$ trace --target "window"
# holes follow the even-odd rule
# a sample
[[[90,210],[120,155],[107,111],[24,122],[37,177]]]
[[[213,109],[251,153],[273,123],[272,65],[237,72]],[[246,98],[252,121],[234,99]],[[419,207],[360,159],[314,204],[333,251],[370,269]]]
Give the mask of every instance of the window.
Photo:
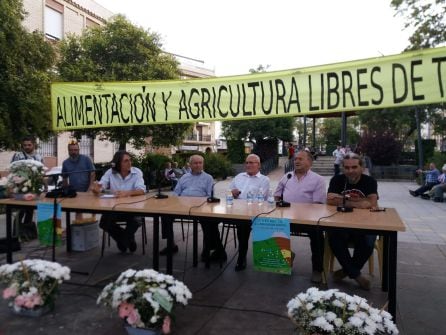
[[[79,142],[80,153],[84,155],[89,156],[94,162],[94,139],[91,137],[86,135],[82,135],[81,139]]]
[[[59,40],[63,38],[63,6],[61,11],[57,10],[47,6],[45,6],[44,21],[44,29],[46,37],[53,40]]]
[[[48,141],[40,141],[37,148],[37,152],[43,157],[57,157],[57,137],[53,136],[48,139]]]

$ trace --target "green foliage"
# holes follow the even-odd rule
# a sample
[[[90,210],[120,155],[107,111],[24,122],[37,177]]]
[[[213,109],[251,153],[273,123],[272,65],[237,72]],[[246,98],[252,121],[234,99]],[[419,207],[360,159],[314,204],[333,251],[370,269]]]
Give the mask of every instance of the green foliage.
[[[227,140],[227,158],[233,163],[243,163],[245,159],[245,148],[244,143],[243,141],[239,139],[234,139],[236,140]]]
[[[24,15],[21,1],[4,0],[0,2],[0,149],[16,149],[22,137],[30,133],[43,139],[48,138],[51,133],[50,92],[51,68],[55,60],[55,53],[50,43],[46,42],[42,34],[36,32],[32,33],[27,32],[21,25]]]
[[[104,26],[89,29],[81,36],[70,36],[63,41],[60,50],[61,57],[58,65],[61,81],[126,81],[175,79],[179,77],[178,64],[173,56],[163,53],[161,47],[162,46],[159,35],[133,25],[122,16],[117,15]],[[141,126],[98,128],[87,132],[92,136],[99,134],[101,139],[120,142],[120,149],[125,149],[125,144],[129,143],[137,148],[141,148],[146,144],[145,138],[152,136],[152,144],[156,146],[175,145],[180,143],[185,133],[192,126],[188,124],[170,124],[168,125]]]
[[[391,133],[383,132],[385,133],[370,132],[366,132],[362,137],[360,142],[360,146],[364,154],[367,154],[375,165],[389,165],[398,163],[399,158],[401,151],[401,145],[395,138]]]
[[[233,174],[231,163],[223,155],[216,153],[210,153],[203,156],[204,158],[204,169],[207,173],[211,175],[216,179],[223,178],[221,179],[226,179],[226,177]]]
[[[436,152],[434,152],[432,156],[430,156],[427,160],[427,162],[433,162],[440,171],[441,173],[441,170],[444,164],[446,164],[446,153]]]
[[[392,0],[391,5],[397,13],[405,18],[405,28],[409,28],[414,31],[409,39],[410,43],[406,50],[416,50],[438,46],[446,41],[446,23],[445,19],[446,11],[446,4],[444,0],[429,1],[409,0]]]
[[[152,186],[163,185],[168,183],[165,183],[165,178],[163,178],[163,173],[165,166],[167,162],[172,161],[169,157],[159,154],[147,153],[147,154],[134,157],[132,158],[133,166],[140,168],[143,173],[144,181],[148,190]]]
[[[422,147],[423,157],[424,160],[421,165],[423,166],[431,161],[427,160],[430,159],[434,154],[436,143],[436,141],[432,139],[422,139],[421,143]],[[415,140],[415,152],[416,156],[417,164],[419,164],[418,145],[418,140]]]
[[[325,139],[325,144],[335,146],[340,144],[341,138],[341,130],[342,122],[341,118],[324,118],[321,126],[320,131],[321,136]],[[349,118],[347,122],[347,144],[351,145],[358,143],[360,137],[354,126],[357,121],[353,118]],[[331,153],[326,152],[330,155]]]

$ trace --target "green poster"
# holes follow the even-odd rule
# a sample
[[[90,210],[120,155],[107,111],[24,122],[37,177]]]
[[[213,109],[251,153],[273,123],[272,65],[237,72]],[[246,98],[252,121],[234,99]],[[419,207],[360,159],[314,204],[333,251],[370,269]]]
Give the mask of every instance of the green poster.
[[[38,203],[37,206],[38,235],[41,245],[49,246],[53,246],[53,229],[54,225],[53,221],[54,211],[54,205],[51,203]],[[61,245],[61,208],[60,204],[57,204],[56,215],[56,246]]]
[[[257,218],[252,222],[253,240],[253,257],[254,269],[260,271],[271,272],[285,274],[291,274],[291,260],[290,237],[290,223],[289,219],[277,218]]]

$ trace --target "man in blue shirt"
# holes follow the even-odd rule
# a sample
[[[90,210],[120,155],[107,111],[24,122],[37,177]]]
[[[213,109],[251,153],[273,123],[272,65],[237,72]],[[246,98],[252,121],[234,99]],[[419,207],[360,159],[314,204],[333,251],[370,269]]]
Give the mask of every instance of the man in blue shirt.
[[[70,186],[77,192],[86,192],[93,187],[93,183],[95,180],[95,168],[91,160],[88,156],[80,154],[80,148],[78,142],[75,140],[71,140],[68,145],[68,149],[69,157],[62,163],[63,185],[65,187]],[[76,213],[76,220],[80,220],[83,218],[81,213]]]
[[[140,169],[132,167],[130,154],[122,150],[115,153],[112,163],[112,168],[106,171],[99,182],[95,182],[92,188],[93,193],[99,194],[106,190],[110,192],[116,197],[126,197],[144,195],[146,189],[143,178],[143,175]],[[134,252],[137,247],[134,236],[141,223],[140,217],[126,214],[105,213],[101,215],[100,227],[109,233],[112,238],[116,241],[118,249],[124,253],[128,248],[130,252]],[[116,223],[122,221],[126,221],[126,228],[124,229]]]
[[[429,165],[429,170],[424,171],[420,169],[416,171],[418,174],[422,173],[426,175],[425,178],[425,184],[414,191],[413,190],[409,190],[409,192],[412,196],[416,197],[430,190],[436,185],[439,183],[438,178],[440,176],[440,172],[439,171],[436,167],[435,163],[431,162]]]
[[[173,192],[178,196],[203,197],[203,198],[211,196],[213,185],[213,177],[205,172],[203,171],[204,165],[204,160],[202,156],[198,155],[192,155],[189,160],[191,172],[183,175],[179,180]],[[218,227],[218,223],[210,220],[200,220],[203,232],[203,245],[202,260],[205,261],[211,260],[220,261],[226,261],[227,256],[221,242]],[[173,234],[172,225],[169,219],[163,219],[162,226],[162,237],[166,238],[171,234],[173,239]],[[166,255],[169,249],[165,248],[159,253],[162,255]],[[178,252],[178,246],[174,245],[172,252],[174,253]],[[211,255],[210,253],[211,249],[215,251]]]

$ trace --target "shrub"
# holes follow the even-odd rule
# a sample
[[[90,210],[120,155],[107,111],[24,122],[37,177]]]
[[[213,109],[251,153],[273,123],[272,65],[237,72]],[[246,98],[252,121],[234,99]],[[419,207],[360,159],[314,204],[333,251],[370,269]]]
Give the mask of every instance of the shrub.
[[[383,133],[366,133],[362,136],[360,144],[364,154],[367,154],[375,165],[389,165],[398,163],[399,157],[401,152],[402,146],[395,138],[393,134],[385,132]]]
[[[209,153],[204,156],[205,171],[217,179],[218,178],[226,179],[226,177],[233,174],[231,163],[222,155],[217,153]]]
[[[230,162],[235,163],[233,164],[243,163],[245,159],[245,149],[244,142],[241,140],[227,140],[227,156]]]

